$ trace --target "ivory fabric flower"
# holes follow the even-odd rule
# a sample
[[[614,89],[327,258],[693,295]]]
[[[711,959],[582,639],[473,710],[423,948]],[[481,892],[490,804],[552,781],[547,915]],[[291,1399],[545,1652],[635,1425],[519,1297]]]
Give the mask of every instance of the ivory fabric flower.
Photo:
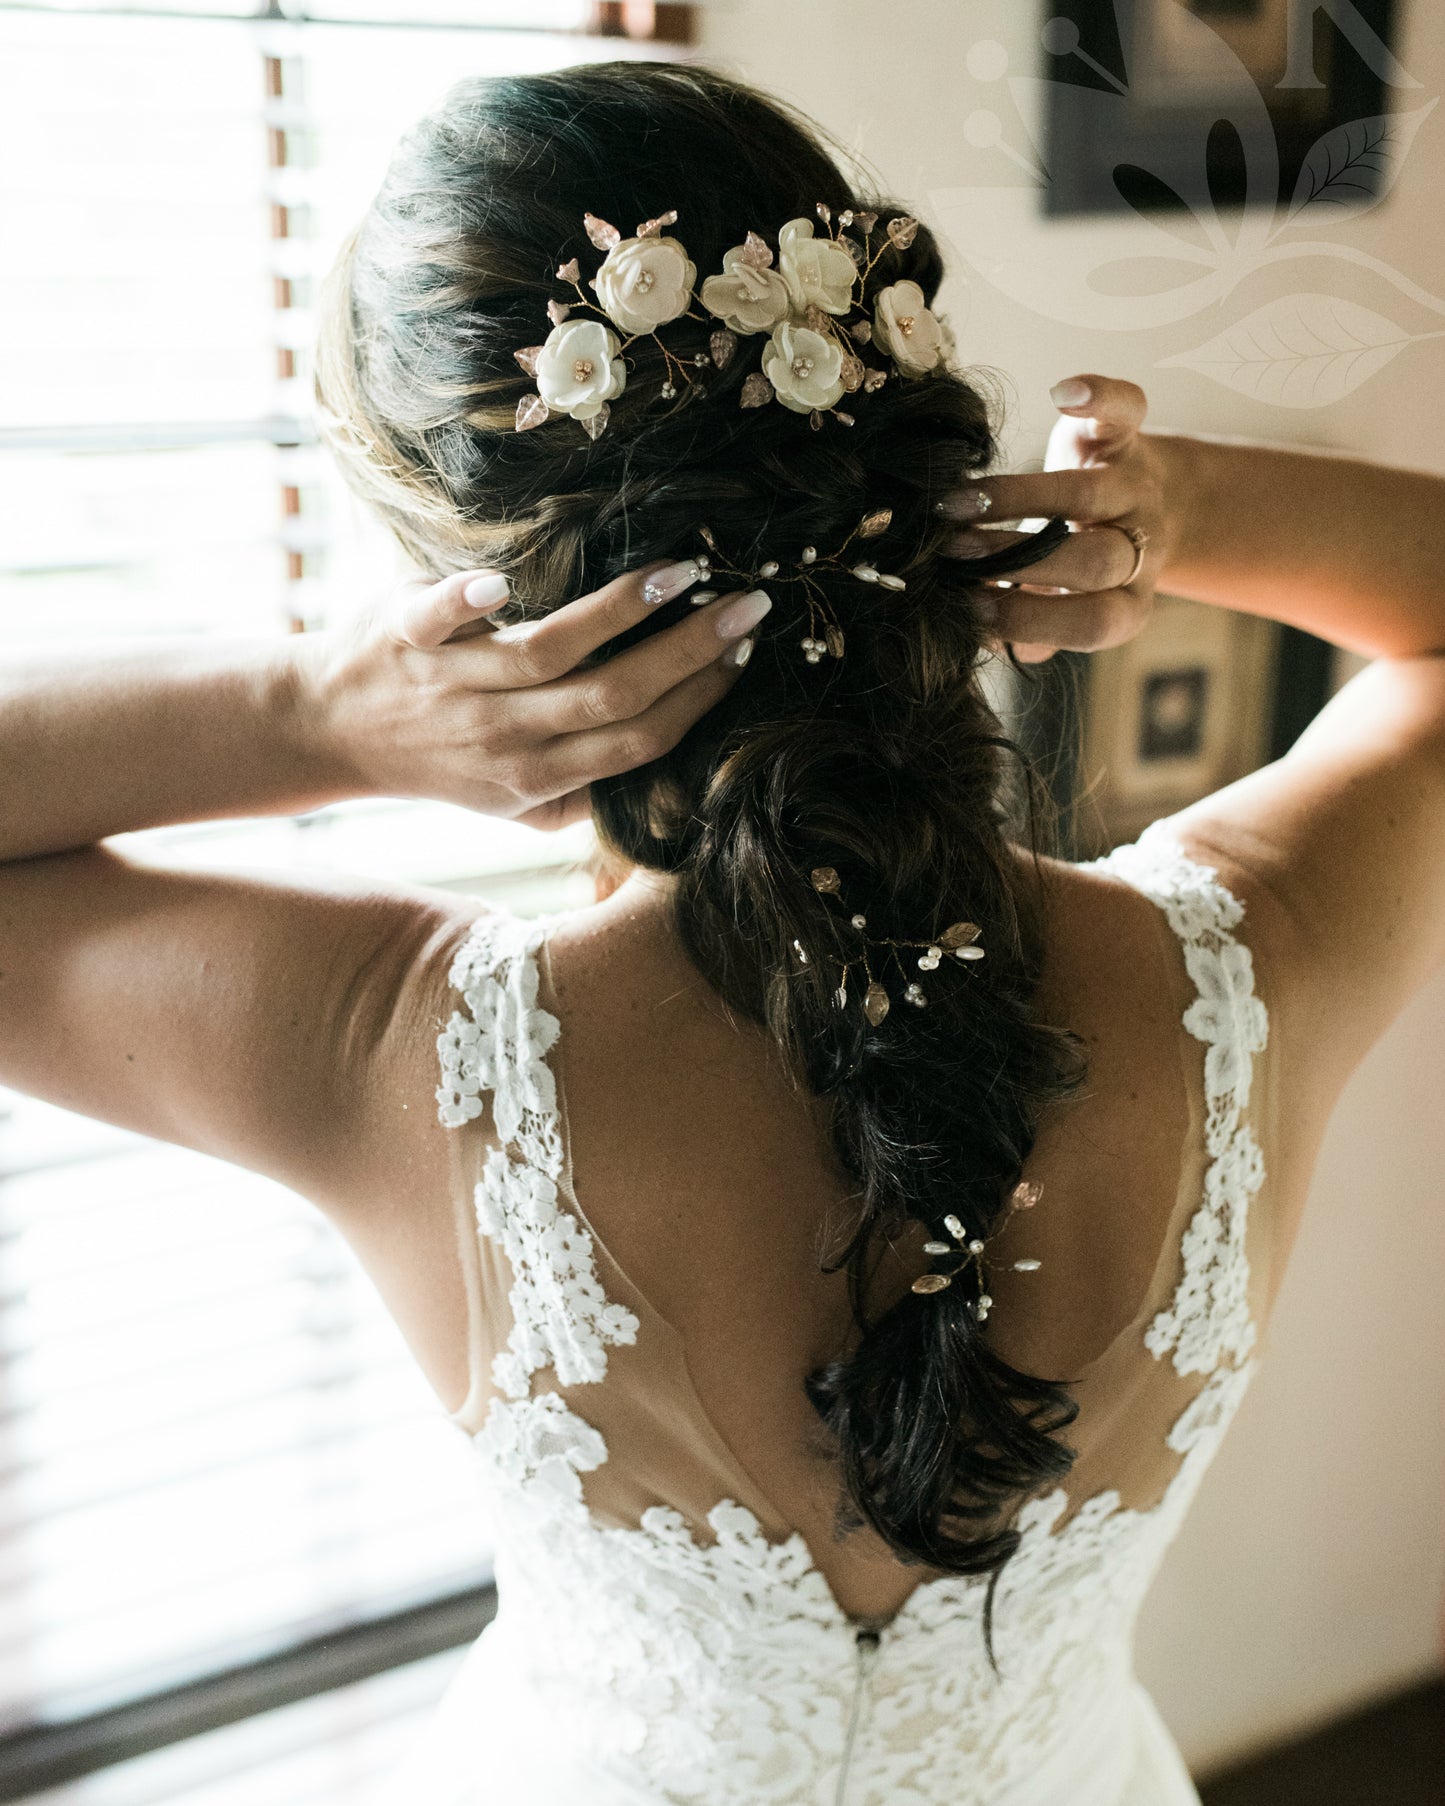
[[[735,332],[745,335],[767,332],[787,318],[791,304],[788,284],[776,269],[759,266],[748,254],[745,246],[736,246],[725,254],[722,274],[715,274],[704,281],[700,293],[703,306]]]
[[[874,342],[888,351],[903,374],[920,377],[937,367],[944,357],[944,332],[939,321],[926,304],[922,290],[917,283],[905,280],[886,287],[876,297],[874,319]]]
[[[535,360],[538,391],[549,408],[584,422],[597,416],[605,405],[622,393],[627,379],[617,336],[600,322],[570,319],[552,330]]]
[[[648,334],[687,311],[696,279],[696,268],[682,244],[674,238],[652,235],[621,240],[610,249],[593,283],[599,304],[612,321],[629,334]]]
[[[779,269],[787,285],[794,312],[802,315],[811,303],[834,315],[846,314],[851,306],[857,270],[852,258],[843,247],[827,239],[815,239],[813,222],[806,218],[797,218],[784,225],[779,236]]]
[[[831,408],[844,393],[843,350],[829,337],[789,321],[776,326],[762,357],[762,369],[782,404],[800,414]]]

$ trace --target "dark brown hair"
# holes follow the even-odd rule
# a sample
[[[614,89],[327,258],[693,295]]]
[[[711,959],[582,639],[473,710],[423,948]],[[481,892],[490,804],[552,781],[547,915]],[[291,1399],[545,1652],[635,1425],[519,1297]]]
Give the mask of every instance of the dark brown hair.
[[[810,629],[800,588],[781,583],[749,668],[727,697],[664,758],[591,788],[598,830],[627,862],[676,875],[676,922],[692,961],[731,1006],[768,1026],[803,1084],[831,1100],[834,1147],[854,1186],[852,1231],[831,1270],[847,1265],[860,1340],[807,1379],[808,1393],[841,1463],[840,1529],[869,1522],[905,1560],[994,1579],[1018,1543],[1010,1520],[1020,1501],[1066,1474],[1072,1454],[1058,1437],[1076,1413],[1063,1385],[1015,1371],[987,1343],[971,1270],[940,1295],[911,1295],[869,1323],[860,1290],[876,1241],[919,1219],[938,1235],[950,1213],[983,1238],[999,1225],[1044,1108],[1080,1078],[1073,1042],[1031,1014],[1042,954],[1037,887],[1009,838],[1004,797],[1038,789],[979,689],[980,589],[944,558],[934,503],[957,478],[987,470],[997,450],[982,386],[953,373],[896,381],[850,400],[853,428],[738,402],[763,340],[746,338],[728,369],[664,402],[662,358],[646,338],[629,349],[629,382],[596,444],[567,418],[517,434],[514,411],[530,386],[513,353],[544,335],[546,301],[567,298],[553,271],[572,255],[596,267],[581,221],[588,210],[624,229],[671,208],[701,278],[751,229],[769,235],[818,204],[902,210],[857,194],[810,129],[775,101],[722,76],[692,67],[629,63],[462,84],[406,140],[334,279],[318,380],[332,440],[353,480],[429,572],[493,565],[511,578],[514,615],[536,616],[646,561],[701,552],[700,522],[741,570],[840,545],[867,510],[892,510],[869,559],[908,581],[897,595],[820,568],[847,654],[810,667],[797,644]],[[857,952],[849,912],[866,912],[870,934],[918,941],[962,917],[982,924],[985,960],[923,975],[927,1007],[906,1005],[895,969],[891,1014],[871,1027],[854,996],[839,1008],[836,963]],[[869,290],[908,277],[932,300],[944,272],[927,229],[907,249],[888,249]],[[666,334],[684,356],[706,350],[709,326],[680,321]],[[836,867],[848,909],[818,894],[807,874]],[[681,600],[611,649],[679,618]]]

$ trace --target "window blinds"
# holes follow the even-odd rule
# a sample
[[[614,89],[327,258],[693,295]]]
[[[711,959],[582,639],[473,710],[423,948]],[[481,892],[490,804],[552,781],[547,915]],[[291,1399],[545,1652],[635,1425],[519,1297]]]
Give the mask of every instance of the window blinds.
[[[319,273],[375,188],[397,135],[459,75],[544,68],[644,49],[576,34],[593,10],[571,0],[428,0],[426,23],[376,0],[319,0],[304,22],[253,19],[238,0],[194,6],[0,7],[0,172],[5,304],[0,366],[0,653],[25,640],[220,630],[278,632],[336,617],[386,581],[391,555],[336,486],[315,446],[308,415],[310,310]],[[312,1207],[254,1176],[0,1092],[0,1733],[90,1712],[486,1576],[489,1560],[466,1445],[448,1425],[351,1254]],[[580,895],[572,868],[586,835],[543,837],[446,808],[372,801],[293,821],[210,824],[147,836],[192,861],[285,867],[315,863],[482,890],[524,909],[556,907]]]

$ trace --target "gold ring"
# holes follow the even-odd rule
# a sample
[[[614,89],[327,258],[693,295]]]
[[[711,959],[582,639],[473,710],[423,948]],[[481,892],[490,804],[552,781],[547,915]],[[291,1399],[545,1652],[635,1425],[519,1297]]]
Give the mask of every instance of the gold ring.
[[[1135,561],[1131,571],[1119,587],[1128,587],[1137,579],[1143,567],[1146,551],[1150,543],[1150,537],[1147,531],[1141,527],[1124,525],[1117,522],[1111,524],[1128,537],[1135,550]]]

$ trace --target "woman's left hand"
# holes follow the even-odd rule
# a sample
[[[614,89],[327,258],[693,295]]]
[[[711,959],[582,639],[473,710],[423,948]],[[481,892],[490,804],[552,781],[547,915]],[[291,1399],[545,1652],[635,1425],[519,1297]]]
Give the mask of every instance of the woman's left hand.
[[[1060,649],[1094,651],[1121,644],[1142,630],[1152,613],[1155,583],[1177,536],[1161,447],[1164,442],[1141,432],[1148,405],[1144,391],[1132,382],[1089,374],[1058,385],[1052,393],[1061,415],[1051,434],[1043,473],[993,476],[961,485],[939,505],[945,516],[962,522],[1034,520],[1061,516],[1075,526],[1066,543],[1018,576],[988,583],[998,613],[992,637],[1011,646],[1021,663],[1041,662]],[[962,526],[944,552],[961,560],[998,550],[1027,536],[988,526]],[[1145,539],[1142,561],[1137,557],[1141,532]]]

